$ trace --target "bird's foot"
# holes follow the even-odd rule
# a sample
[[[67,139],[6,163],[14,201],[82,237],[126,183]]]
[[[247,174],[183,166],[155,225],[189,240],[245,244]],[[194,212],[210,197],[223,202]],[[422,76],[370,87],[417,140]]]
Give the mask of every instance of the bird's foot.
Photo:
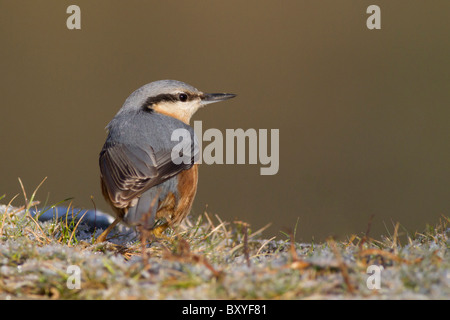
[[[169,226],[170,225],[166,222],[150,230],[150,232],[156,239],[160,239],[169,240],[170,242],[170,237],[166,236],[164,233],[164,232]]]

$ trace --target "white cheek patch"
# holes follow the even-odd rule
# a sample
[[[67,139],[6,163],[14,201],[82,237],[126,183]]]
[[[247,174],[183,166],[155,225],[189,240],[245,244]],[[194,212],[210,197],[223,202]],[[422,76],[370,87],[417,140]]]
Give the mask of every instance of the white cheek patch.
[[[196,101],[188,101],[186,102],[162,102],[155,105],[151,108],[155,111],[178,119],[186,123],[189,123],[191,116],[202,106]]]

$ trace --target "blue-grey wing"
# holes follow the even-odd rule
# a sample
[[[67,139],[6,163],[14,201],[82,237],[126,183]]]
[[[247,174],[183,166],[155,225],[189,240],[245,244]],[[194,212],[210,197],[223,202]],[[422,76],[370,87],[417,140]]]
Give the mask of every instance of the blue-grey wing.
[[[184,170],[191,168],[194,163],[194,157],[189,161],[177,161],[180,159],[172,159],[172,150],[165,149],[161,149],[155,152],[153,148],[148,145],[142,147],[130,144],[106,142],[100,154],[99,163],[103,187],[114,206],[118,208],[126,208],[134,198],[138,197],[151,188],[166,181]]]

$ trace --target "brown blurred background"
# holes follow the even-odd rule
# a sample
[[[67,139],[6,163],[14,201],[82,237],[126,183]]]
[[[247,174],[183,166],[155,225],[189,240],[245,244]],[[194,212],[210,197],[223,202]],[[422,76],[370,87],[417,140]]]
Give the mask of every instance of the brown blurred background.
[[[92,209],[91,194],[99,210],[110,211],[101,195],[99,183],[98,154],[106,137],[105,127],[131,92],[146,83],[161,79],[179,79],[207,92],[230,92],[238,94],[238,98],[199,110],[193,120],[203,120],[203,128],[280,129],[280,170],[276,176],[260,176],[259,165],[201,165],[200,182],[193,215],[201,214],[205,209],[227,221],[241,220],[249,222],[254,231],[272,221],[272,227],[264,234],[285,237],[278,231],[294,226],[298,218],[297,241],[323,240],[331,234],[340,237],[365,232],[370,215],[374,215],[371,237],[393,231],[393,222],[401,222],[403,231],[422,231],[427,223],[436,225],[441,214],[450,215],[450,60],[449,1],[299,1],[224,0],[220,1],[10,1],[0,0],[0,89],[1,95],[0,134],[1,144],[0,195],[7,194],[1,203],[7,203],[20,189],[17,177],[22,178],[29,195],[44,177],[49,176],[36,197],[54,203],[73,196],[76,205]],[[380,5],[382,29],[371,31],[366,28],[366,8],[372,4]],[[81,30],[68,30],[66,9],[71,3],[81,7]],[[13,204],[21,205],[24,198],[18,198]]]

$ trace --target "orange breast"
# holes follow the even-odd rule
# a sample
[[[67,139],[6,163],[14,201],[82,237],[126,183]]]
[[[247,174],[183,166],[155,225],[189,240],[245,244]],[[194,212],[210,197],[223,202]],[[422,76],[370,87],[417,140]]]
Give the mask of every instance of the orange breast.
[[[194,164],[192,168],[184,171],[178,174],[178,199],[174,214],[173,213],[171,224],[178,224],[187,216],[190,211],[196,194],[198,181],[198,165]]]

